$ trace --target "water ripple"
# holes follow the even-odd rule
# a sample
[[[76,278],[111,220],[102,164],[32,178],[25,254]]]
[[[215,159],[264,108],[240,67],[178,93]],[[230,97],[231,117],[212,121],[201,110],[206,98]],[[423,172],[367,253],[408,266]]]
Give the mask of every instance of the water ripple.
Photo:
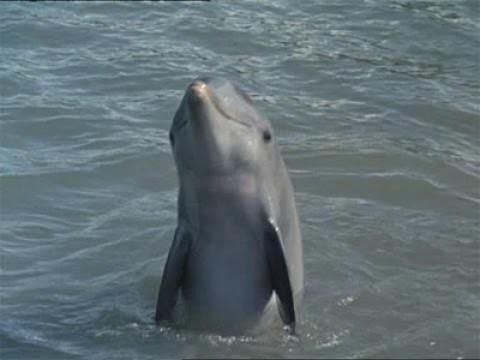
[[[478,3],[470,1],[392,1],[332,2],[275,0],[270,1],[166,3],[158,2],[5,3],[0,17],[1,49],[0,80],[0,220],[2,315],[0,330],[2,358],[73,358],[244,357],[479,357],[478,343],[472,334],[478,333],[478,243],[480,202],[478,35]],[[258,336],[224,337],[153,325],[153,311],[162,269],[175,228],[177,180],[168,137],[170,122],[187,84],[198,75],[221,75],[241,84],[271,121],[296,189],[305,243],[306,296],[299,324],[300,343],[282,336],[280,329]]]

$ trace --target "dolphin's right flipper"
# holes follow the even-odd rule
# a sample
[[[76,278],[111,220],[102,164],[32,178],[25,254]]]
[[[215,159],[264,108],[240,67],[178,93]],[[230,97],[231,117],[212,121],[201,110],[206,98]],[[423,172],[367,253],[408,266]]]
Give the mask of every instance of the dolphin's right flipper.
[[[272,286],[278,298],[278,307],[283,323],[288,326],[289,331],[293,334],[295,333],[295,315],[293,295],[292,289],[289,277],[288,268],[282,245],[278,228],[273,220],[269,218],[266,231],[266,245],[267,261],[270,272],[270,278],[272,282]]]
[[[163,320],[167,320],[171,319],[174,307],[177,301],[178,293],[184,273],[184,270],[191,244],[191,237],[189,233],[183,226],[179,225],[176,230],[173,242],[171,246],[165,266],[157,300],[155,320],[158,322]]]

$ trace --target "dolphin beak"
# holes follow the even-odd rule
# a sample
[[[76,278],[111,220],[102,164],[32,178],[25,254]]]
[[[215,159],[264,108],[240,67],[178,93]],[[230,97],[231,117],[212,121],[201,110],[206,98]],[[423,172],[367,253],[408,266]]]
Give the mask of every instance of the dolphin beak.
[[[206,83],[200,80],[195,81],[189,85],[188,90],[189,95],[196,99],[201,100],[205,100],[209,98],[210,97],[209,90],[209,89]]]
[[[193,111],[196,112],[201,110],[205,110],[208,105],[212,103],[212,94],[211,90],[207,84],[207,83],[201,80],[196,80],[190,84],[187,89],[187,98]]]
[[[203,91],[206,87],[207,86],[205,82],[201,80],[196,80],[190,84],[189,88],[193,91]]]
[[[187,89],[187,98],[194,111],[197,111],[201,110],[206,111],[207,108],[216,111],[224,117],[247,127],[251,127],[248,123],[234,117],[225,107],[215,93],[217,89],[209,83],[210,78],[205,78],[203,79],[197,79],[190,84]]]

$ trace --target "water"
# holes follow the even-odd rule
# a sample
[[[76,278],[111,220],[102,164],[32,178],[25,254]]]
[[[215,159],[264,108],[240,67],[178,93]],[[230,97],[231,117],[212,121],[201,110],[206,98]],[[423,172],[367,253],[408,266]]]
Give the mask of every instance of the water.
[[[460,358],[480,356],[479,205],[480,201],[479,2],[463,0],[425,1],[344,1],[295,1],[166,3],[101,2],[67,3],[2,3],[0,10],[0,96],[1,289],[0,320],[1,359],[147,359],[193,357],[441,357]],[[202,73],[224,76],[240,84],[272,121],[295,187],[304,236],[306,289],[298,342],[285,336],[279,328],[258,336],[226,337],[155,326],[153,320],[157,289],[176,223],[176,175],[166,133],[187,83]]]

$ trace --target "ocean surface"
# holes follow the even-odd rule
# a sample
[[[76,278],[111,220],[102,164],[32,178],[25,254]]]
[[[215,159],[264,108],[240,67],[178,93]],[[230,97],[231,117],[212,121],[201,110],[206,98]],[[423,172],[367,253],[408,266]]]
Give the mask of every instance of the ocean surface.
[[[480,356],[480,223],[480,0],[290,1],[215,1],[207,2],[57,2],[1,2],[0,7],[0,359],[150,359],[192,357],[361,358],[471,358]],[[275,327],[263,334],[230,337],[159,326],[153,321],[157,290],[176,224],[176,172],[168,140],[168,128],[188,82],[201,75],[223,76],[241,85],[272,122],[295,187],[304,238],[306,286],[297,340]]]

